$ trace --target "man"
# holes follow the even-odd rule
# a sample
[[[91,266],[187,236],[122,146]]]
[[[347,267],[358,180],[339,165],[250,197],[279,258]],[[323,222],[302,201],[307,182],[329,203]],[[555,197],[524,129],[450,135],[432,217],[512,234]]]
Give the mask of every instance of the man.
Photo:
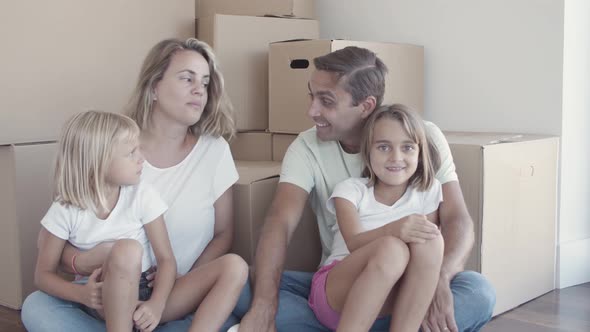
[[[308,113],[317,126],[300,134],[289,148],[283,161],[280,182],[265,221],[256,252],[253,286],[255,294],[251,300],[251,290],[247,286],[233,314],[240,316],[248,309],[241,322],[240,331],[328,331],[316,319],[307,302],[313,273],[282,271],[288,243],[299,221],[308,198],[317,217],[323,251],[322,259],[328,257],[333,238],[331,228],[336,222],[335,217],[326,210],[326,202],[336,184],[350,177],[360,177],[363,166],[360,153],[360,137],[365,120],[383,101],[387,68],[373,52],[362,48],[348,47],[314,59],[315,69],[308,84],[311,103]],[[465,205],[448,144],[441,132],[433,123],[425,122],[428,133],[437,146],[441,155],[441,168],[436,177],[442,183],[444,200],[439,207],[441,231],[445,242],[444,258],[438,285],[432,303],[422,324],[422,330],[430,332],[463,331],[477,331],[490,319],[495,301],[495,291],[479,273],[462,271],[474,241],[473,225]],[[388,330],[390,317],[377,320],[371,331]]]

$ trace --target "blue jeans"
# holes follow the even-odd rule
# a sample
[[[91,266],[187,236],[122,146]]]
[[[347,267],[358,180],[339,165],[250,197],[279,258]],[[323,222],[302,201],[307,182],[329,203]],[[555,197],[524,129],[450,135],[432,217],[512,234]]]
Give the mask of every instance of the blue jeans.
[[[451,288],[454,298],[455,319],[460,332],[477,332],[490,320],[495,303],[495,291],[491,285],[481,274],[471,271],[465,271],[456,275],[451,284]],[[310,290],[313,273],[292,271],[285,271],[282,276],[279,293],[279,305],[276,322],[278,332],[330,331],[321,325],[308,305],[308,297]],[[248,309],[251,301],[252,295],[249,283],[247,283],[242,292],[236,307],[225,326],[230,326],[244,316]],[[376,321],[370,331],[389,331],[390,316]]]
[[[32,332],[69,331],[105,332],[106,328],[104,321],[95,318],[88,314],[82,309],[84,306],[74,302],[63,300],[52,296],[40,291],[36,291],[28,296],[23,304],[21,314],[21,318],[27,331]],[[160,332],[187,331],[192,323],[193,314],[189,314],[184,319],[166,323],[158,327],[155,331]]]

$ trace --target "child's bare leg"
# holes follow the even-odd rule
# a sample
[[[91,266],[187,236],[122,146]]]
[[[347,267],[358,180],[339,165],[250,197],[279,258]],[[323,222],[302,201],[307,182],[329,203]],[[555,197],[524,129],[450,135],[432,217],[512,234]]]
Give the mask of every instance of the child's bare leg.
[[[429,306],[430,306],[436,287],[439,278],[444,248],[443,239],[441,235],[422,244],[415,243],[409,244],[410,252],[410,259],[403,278],[399,284],[399,288],[394,301],[390,331],[401,332],[413,332],[418,331]]]
[[[141,266],[143,249],[140,243],[134,240],[118,240],[113,246],[103,266],[103,282],[102,295],[105,319],[108,331],[121,331],[130,332],[133,326],[132,316],[138,301],[138,290],[139,278],[141,274]]]
[[[326,283],[327,301],[334,310],[341,313],[341,317],[337,331],[368,331],[379,313],[388,295],[397,281],[403,274],[409,259],[409,249],[404,242],[394,237],[384,236],[353,252],[329,272]]]
[[[162,322],[178,319],[189,313],[196,311],[191,327],[189,331],[218,331],[234,309],[241,291],[247,280],[248,266],[242,258],[234,254],[227,254],[193,270],[177,280],[169,296],[162,318]]]

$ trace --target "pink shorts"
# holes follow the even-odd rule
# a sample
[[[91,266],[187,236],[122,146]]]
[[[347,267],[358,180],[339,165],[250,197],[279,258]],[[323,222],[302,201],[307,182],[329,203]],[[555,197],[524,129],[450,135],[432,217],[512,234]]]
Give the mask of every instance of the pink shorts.
[[[328,273],[334,266],[341,261],[336,260],[331,263],[320,268],[314,275],[312,281],[310,293],[308,301],[309,305],[320,323],[332,330],[336,330],[340,319],[340,314],[330,307],[327,299],[326,288],[326,284]]]

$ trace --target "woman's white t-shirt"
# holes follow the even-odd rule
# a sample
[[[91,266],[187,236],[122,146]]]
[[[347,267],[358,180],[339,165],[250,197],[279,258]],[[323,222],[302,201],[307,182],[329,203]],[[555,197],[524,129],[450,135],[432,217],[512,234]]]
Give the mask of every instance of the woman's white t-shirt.
[[[413,214],[419,214],[426,215],[437,210],[439,205],[442,200],[442,188],[440,182],[435,179],[433,185],[426,191],[419,191],[409,185],[402,197],[391,206],[386,205],[379,202],[375,199],[374,192],[374,186],[367,187],[368,178],[350,178],[338,184],[327,202],[327,210],[335,215],[334,198],[337,197],[348,200],[356,207],[359,217],[359,221],[364,231],[372,230],[380,227],[388,223],[396,221],[406,216]],[[334,235],[334,240],[332,245],[331,254],[322,265],[327,265],[336,260],[341,260],[350,254],[337,223],[332,228]]]
[[[142,180],[152,184],[169,207],[164,216],[171,244],[177,263],[177,273],[183,275],[187,273],[213,237],[214,233],[215,216],[214,203],[221,195],[237,181],[238,175],[228,144],[222,137],[216,138],[210,136],[203,135],[199,139],[187,157],[176,165],[166,168],[156,168],[146,161],[143,169]]]
[[[156,191],[148,184],[141,183],[133,186],[122,186],[119,195],[116,205],[106,219],[99,219],[93,211],[89,209],[84,210],[71,205],[64,205],[58,202],[53,203],[41,221],[42,225],[52,234],[61,239],[69,241],[73,246],[82,250],[88,250],[103,242],[109,242],[124,239],[135,239],[143,246],[142,271],[146,270],[155,263],[150,254],[152,250],[143,226],[153,221],[164,213],[167,207]]]

